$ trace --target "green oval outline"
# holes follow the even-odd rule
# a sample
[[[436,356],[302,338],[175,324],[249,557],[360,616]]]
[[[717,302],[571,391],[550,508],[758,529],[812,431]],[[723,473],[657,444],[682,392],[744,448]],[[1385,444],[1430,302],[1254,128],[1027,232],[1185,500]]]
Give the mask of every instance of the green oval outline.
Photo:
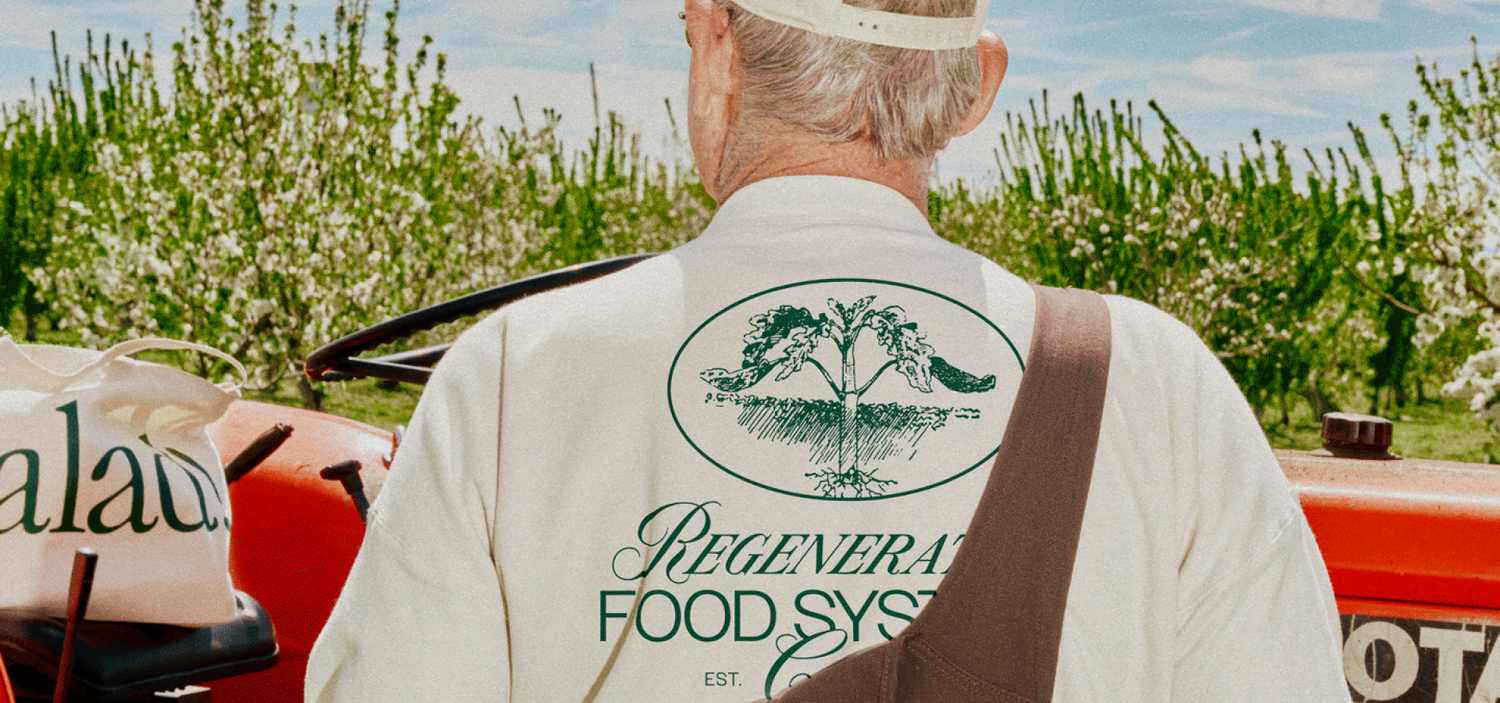
[[[911,495],[942,486],[964,476],[993,459],[999,451],[1000,444],[977,463],[953,475],[932,484],[902,492],[875,496],[845,498],[798,493],[764,484],[739,474],[718,462],[694,442],[682,426],[677,414],[671,392],[675,372],[683,352],[703,329],[723,314],[753,299],[790,288],[827,283],[869,283],[905,288],[933,296],[962,308],[989,326],[1006,342],[1024,373],[1025,361],[1010,338],[994,323],[971,307],[951,297],[914,285],[877,279],[855,278],[832,278],[806,281],[773,287],[745,297],[726,306],[699,325],[680,346],[669,371],[666,390],[669,409],[679,433],[699,455],[724,472],[740,480],[763,489],[792,497],[839,502],[883,500]]]

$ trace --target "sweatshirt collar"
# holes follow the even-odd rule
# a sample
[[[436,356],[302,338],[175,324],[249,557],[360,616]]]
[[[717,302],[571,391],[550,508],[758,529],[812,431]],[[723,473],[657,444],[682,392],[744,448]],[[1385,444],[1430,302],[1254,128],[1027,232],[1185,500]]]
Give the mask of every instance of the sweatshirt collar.
[[[857,224],[867,226],[877,222],[882,229],[903,230],[931,235],[932,229],[922,213],[898,191],[874,182],[845,177],[813,175],[769,178],[749,184],[737,191],[718,208],[709,230],[725,227],[761,226],[784,227],[793,223],[801,225],[832,224]]]

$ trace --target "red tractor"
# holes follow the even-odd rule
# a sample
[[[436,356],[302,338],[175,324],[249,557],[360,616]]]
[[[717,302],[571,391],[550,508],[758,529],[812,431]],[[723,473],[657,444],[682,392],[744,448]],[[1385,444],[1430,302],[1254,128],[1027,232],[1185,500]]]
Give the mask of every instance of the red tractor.
[[[0,621],[0,652],[9,667],[11,692],[0,686],[0,703],[41,700],[136,701],[167,699],[245,703],[300,701],[308,653],[333,606],[361,543],[367,494],[379,487],[401,436],[337,416],[239,400],[212,431],[222,456],[237,457],[226,468],[235,516],[229,567],[240,596],[240,615],[234,622],[202,629],[61,620]],[[1335,415],[1324,419],[1324,450],[1276,452],[1316,535],[1336,593],[1343,626],[1345,674],[1355,701],[1419,701],[1437,703],[1491,703],[1500,699],[1500,538],[1500,492],[1500,467],[1402,458],[1389,455],[1391,423],[1374,418]],[[570,268],[497,287],[358,332],[321,349],[308,359],[307,372],[316,378],[371,376],[422,383],[444,350],[436,347],[371,359],[354,358],[363,351],[436,324],[492,309],[533,293],[609,273],[641,260],[640,255]],[[65,695],[53,696],[60,668],[69,684]]]

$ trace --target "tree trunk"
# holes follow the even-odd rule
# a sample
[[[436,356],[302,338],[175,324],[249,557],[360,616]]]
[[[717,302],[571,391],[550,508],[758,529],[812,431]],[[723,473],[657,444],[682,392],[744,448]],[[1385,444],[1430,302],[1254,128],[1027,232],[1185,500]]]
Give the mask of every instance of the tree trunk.
[[[1305,387],[1301,394],[1308,402],[1312,410],[1314,424],[1321,425],[1322,416],[1329,412],[1339,412],[1340,410],[1336,404],[1324,394],[1315,383]]]
[[[297,377],[298,392],[304,409],[323,411],[323,401],[326,393],[321,389],[313,387],[307,376],[299,373]]]
[[[842,381],[845,390],[841,398],[842,410],[840,432],[839,473],[846,473],[854,469],[857,465],[857,413],[859,396],[855,391],[857,387],[855,379],[855,365],[852,348],[844,353]]]

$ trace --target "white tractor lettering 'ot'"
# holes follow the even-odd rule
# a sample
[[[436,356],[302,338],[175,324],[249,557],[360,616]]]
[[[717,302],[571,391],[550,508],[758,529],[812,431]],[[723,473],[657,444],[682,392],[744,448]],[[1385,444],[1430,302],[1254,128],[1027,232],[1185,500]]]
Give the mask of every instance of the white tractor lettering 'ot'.
[[[1355,693],[1369,701],[1393,700],[1408,694],[1420,677],[1434,693],[1433,703],[1500,703],[1500,659],[1493,649],[1486,654],[1486,632],[1480,630],[1419,626],[1415,640],[1406,628],[1388,620],[1370,620],[1352,629],[1343,646],[1344,669],[1347,681]],[[1485,653],[1486,659],[1480,677],[1472,682],[1472,691],[1464,691],[1470,684],[1464,680],[1464,658],[1467,653]],[[1374,666],[1373,648],[1382,643],[1389,649],[1390,667]],[[1435,656],[1423,657],[1420,650],[1433,650]],[[1430,670],[1422,670],[1425,663]]]

